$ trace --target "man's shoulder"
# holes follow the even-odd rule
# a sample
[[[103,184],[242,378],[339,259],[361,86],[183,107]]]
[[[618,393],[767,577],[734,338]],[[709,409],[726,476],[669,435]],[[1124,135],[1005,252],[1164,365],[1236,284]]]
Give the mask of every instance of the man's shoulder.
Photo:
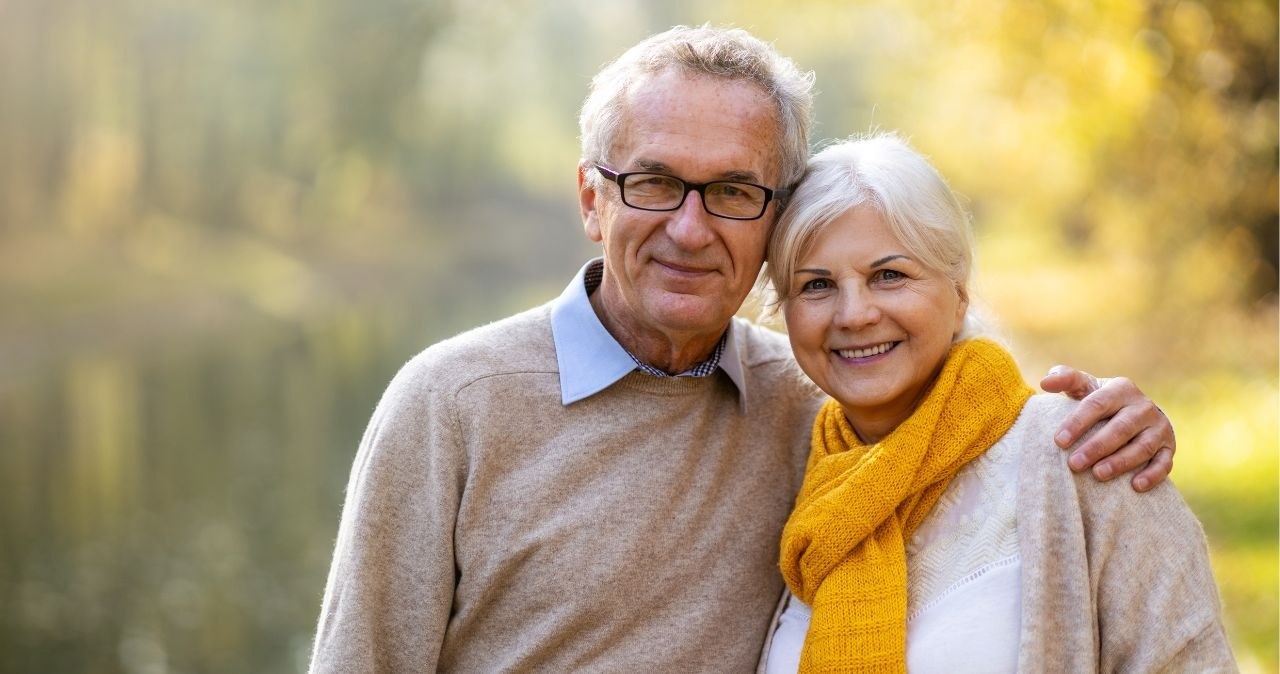
[[[786,335],[765,326],[760,325],[739,317],[734,317],[734,332],[737,336],[739,352],[745,367],[758,367],[763,365],[778,364],[794,366],[795,362]]]
[[[754,381],[752,388],[763,388],[769,396],[775,394],[787,397],[799,396],[802,400],[819,399],[822,394],[801,370],[795,360],[787,336],[768,327],[739,318],[734,318],[734,331],[739,356],[746,376]]]
[[[431,345],[409,360],[396,376],[394,383],[413,387],[455,391],[477,380],[497,375],[527,372],[557,372],[557,367],[550,321],[550,304],[544,304],[469,330]]]

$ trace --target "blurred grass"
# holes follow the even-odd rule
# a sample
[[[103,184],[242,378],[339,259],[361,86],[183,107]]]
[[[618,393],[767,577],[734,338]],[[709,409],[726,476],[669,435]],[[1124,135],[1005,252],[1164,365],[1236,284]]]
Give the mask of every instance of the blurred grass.
[[[1173,479],[1204,525],[1210,544],[1215,576],[1221,592],[1228,631],[1243,672],[1276,672],[1280,664],[1277,648],[1280,608],[1280,559],[1277,554],[1278,507],[1277,477],[1280,473],[1276,437],[1277,410],[1280,402],[1275,380],[1243,378],[1218,374],[1201,377],[1199,381],[1152,393],[1176,424],[1179,446]]]

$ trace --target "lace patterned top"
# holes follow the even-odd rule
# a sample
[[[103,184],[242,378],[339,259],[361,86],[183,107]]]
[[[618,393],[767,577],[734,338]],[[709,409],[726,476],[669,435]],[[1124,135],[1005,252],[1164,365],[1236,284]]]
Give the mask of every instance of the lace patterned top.
[[[917,617],[951,592],[1017,557],[1018,547],[1016,522],[1017,478],[1019,448],[1006,439],[1000,441],[961,470],[907,545],[908,597],[908,623]]]

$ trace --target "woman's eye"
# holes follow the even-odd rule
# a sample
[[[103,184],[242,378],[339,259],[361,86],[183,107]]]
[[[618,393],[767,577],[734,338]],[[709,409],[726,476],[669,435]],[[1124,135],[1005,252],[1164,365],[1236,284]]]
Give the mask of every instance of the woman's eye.
[[[887,282],[895,282],[907,278],[906,275],[899,271],[888,269],[877,271],[877,280]]]
[[[829,279],[820,279],[813,279],[803,284],[802,291],[818,291],[830,289],[832,285]]]

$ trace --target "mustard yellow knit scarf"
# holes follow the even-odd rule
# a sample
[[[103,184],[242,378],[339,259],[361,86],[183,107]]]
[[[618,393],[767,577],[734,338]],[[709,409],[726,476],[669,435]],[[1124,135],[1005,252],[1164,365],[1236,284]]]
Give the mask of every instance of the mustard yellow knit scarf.
[[[813,610],[800,662],[800,672],[905,672],[907,586],[905,545],[960,469],[996,442],[1012,426],[1032,391],[1024,382],[1010,354],[988,340],[972,340],[954,344],[935,383],[912,415],[881,441],[871,447],[860,442],[838,403],[829,400],[817,415],[805,480],[782,537],[780,564],[790,590]]]

